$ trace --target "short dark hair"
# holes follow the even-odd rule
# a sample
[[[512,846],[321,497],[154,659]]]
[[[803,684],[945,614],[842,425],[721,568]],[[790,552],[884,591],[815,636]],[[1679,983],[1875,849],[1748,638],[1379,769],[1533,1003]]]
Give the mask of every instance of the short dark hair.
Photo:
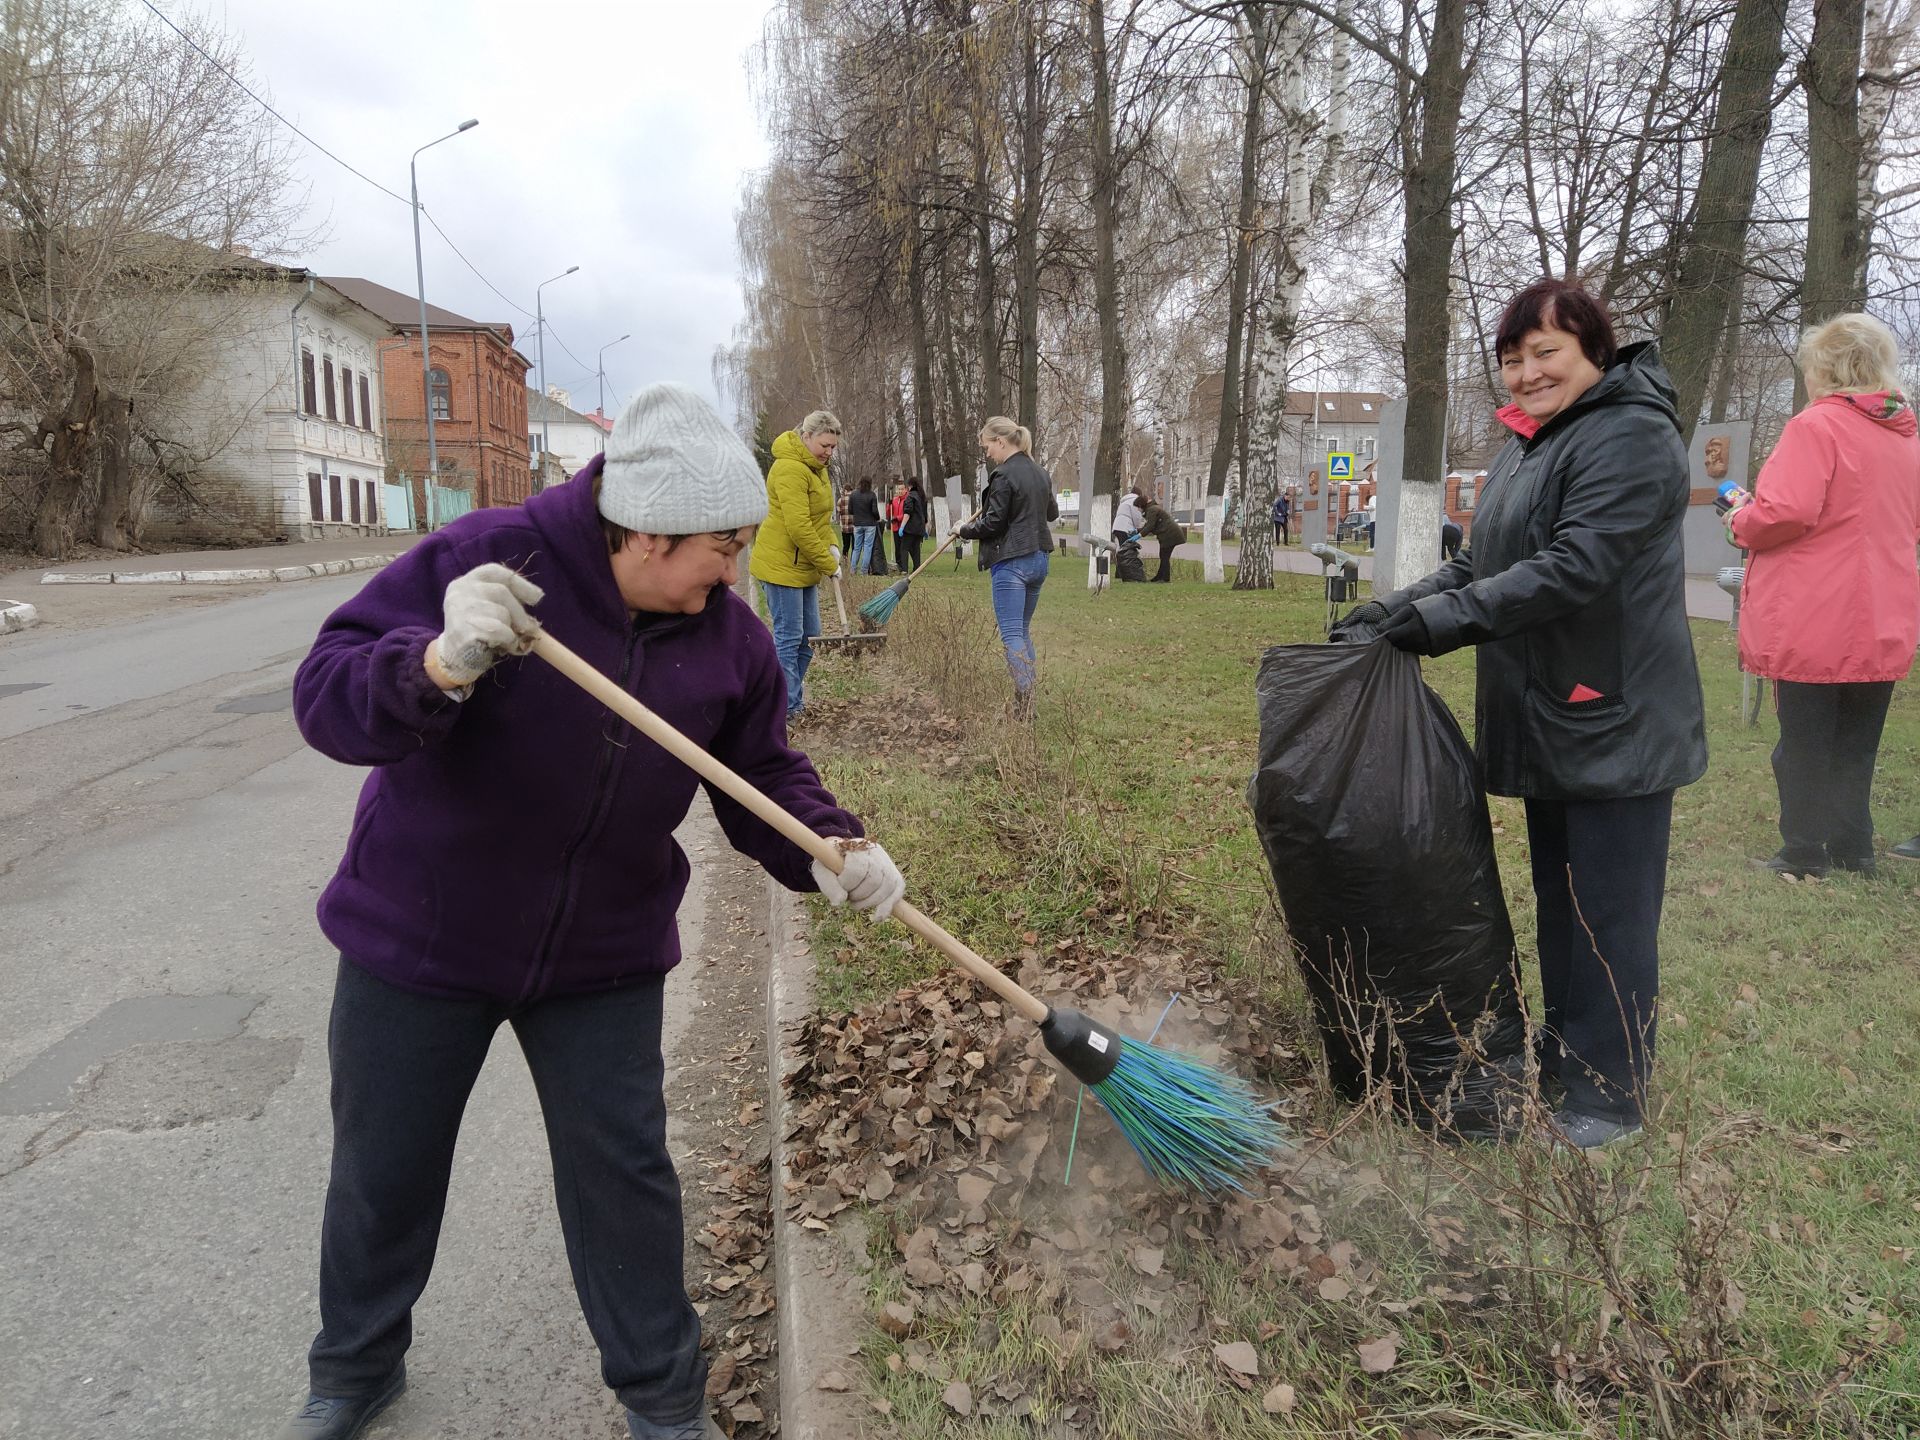
[[[862,492],[872,492],[872,481],[870,477],[863,477],[858,482],[857,489]]]
[[[1532,332],[1550,325],[1575,335],[1586,357],[1599,369],[1606,370],[1617,360],[1618,348],[1611,320],[1604,304],[1575,282],[1548,278],[1536,281],[1517,294],[1508,304],[1500,320],[1495,339],[1495,358],[1500,361]]]

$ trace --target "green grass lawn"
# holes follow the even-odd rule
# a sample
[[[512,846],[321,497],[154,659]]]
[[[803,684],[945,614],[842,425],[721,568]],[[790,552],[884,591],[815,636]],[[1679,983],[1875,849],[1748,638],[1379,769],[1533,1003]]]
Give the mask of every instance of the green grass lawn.
[[[1724,623],[1695,622],[1712,757],[1708,777],[1678,795],[1665,922],[1658,1116],[1642,1153],[1600,1181],[1613,1267],[1665,1334],[1693,1335],[1703,1314],[1719,1325],[1746,1390],[1718,1430],[1689,1430],[1630,1392],[1598,1403],[1576,1383],[1555,1383],[1536,1311],[1427,1330],[1405,1317],[1406,1355],[1385,1410],[1362,1404],[1316,1353],[1317,1332],[1286,1296],[1250,1291],[1196,1253],[1170,1253],[1221,1312],[1252,1307],[1302,1398],[1288,1418],[1261,1413],[1258,1395],[1194,1402],[1199,1434],[1920,1436],[1920,866],[1883,857],[1881,875],[1792,884],[1747,865],[1777,848],[1771,717],[1742,725],[1734,643]],[[831,735],[805,738],[835,789],[904,865],[914,900],[990,958],[1067,936],[1123,947],[1146,936],[1256,987],[1275,1033],[1316,1049],[1242,794],[1257,755],[1253,679],[1264,646],[1319,638],[1324,607],[1318,577],[1281,575],[1269,593],[1201,585],[1197,562],[1176,562],[1177,584],[1086,591],[1084,562],[1057,556],[1034,623],[1042,674],[1039,721],[1029,733],[1004,717],[1007,682],[990,619],[986,581],[969,558],[958,571],[943,559],[921,578],[894,618],[885,667],[820,661],[809,690],[838,709]],[[1485,1207],[1492,1261],[1515,1256],[1513,1191],[1555,1184],[1520,1147],[1442,1153],[1395,1124],[1345,1127],[1330,1149],[1387,1177],[1388,1201],[1356,1206],[1346,1222],[1386,1275],[1415,1286],[1432,1247],[1394,1238],[1412,1202]],[[848,1006],[939,968],[894,928],[851,923],[818,906],[815,921],[825,1007]],[[1176,1364],[1083,1355],[1107,1408],[1100,1433],[1187,1433],[1152,1417],[1196,1382]],[[1920,698],[1903,685],[1890,711],[1874,799],[1884,845],[1920,830]],[[1523,956],[1532,953],[1532,906],[1520,803],[1495,798],[1496,845]],[[905,1377],[874,1370],[903,1434],[948,1434],[955,1421]],[[1472,656],[1468,651],[1425,663],[1426,677],[1471,731]],[[889,728],[910,697],[936,702],[961,735]],[[1606,1316],[1576,1294],[1550,1308],[1571,1330]],[[1703,1233],[1718,1250],[1707,1282],[1688,1274]],[[1579,1237],[1559,1237],[1530,1256],[1579,1250]],[[1316,1114],[1334,1126],[1343,1112],[1320,1094]],[[966,1434],[1032,1434],[976,1421]],[[1018,1345],[1010,1323],[994,1343]]]

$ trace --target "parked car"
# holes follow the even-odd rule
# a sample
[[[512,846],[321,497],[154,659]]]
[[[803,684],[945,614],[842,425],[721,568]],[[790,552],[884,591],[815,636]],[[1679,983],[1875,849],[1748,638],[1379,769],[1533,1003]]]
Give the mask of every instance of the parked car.
[[[1374,507],[1370,505],[1363,509],[1350,512],[1339,521],[1336,532],[1336,544],[1360,544],[1368,541],[1376,516]]]

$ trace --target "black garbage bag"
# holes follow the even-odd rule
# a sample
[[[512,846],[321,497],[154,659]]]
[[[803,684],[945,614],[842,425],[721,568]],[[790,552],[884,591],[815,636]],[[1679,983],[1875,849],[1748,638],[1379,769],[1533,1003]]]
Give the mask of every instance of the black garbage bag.
[[[1351,1102],[1383,1084],[1403,1112],[1424,1123],[1477,1133],[1495,1129],[1517,1095],[1527,1041],[1515,973],[1515,945],[1493,848],[1490,820],[1476,758],[1449,709],[1422,680],[1418,659],[1385,643],[1276,646],[1266,652],[1259,671],[1260,762],[1247,794],[1322,1035],[1333,1084]]]
[[[1125,582],[1146,582],[1146,576],[1139,543],[1135,540],[1130,539],[1118,545],[1115,555],[1115,573],[1117,580]]]

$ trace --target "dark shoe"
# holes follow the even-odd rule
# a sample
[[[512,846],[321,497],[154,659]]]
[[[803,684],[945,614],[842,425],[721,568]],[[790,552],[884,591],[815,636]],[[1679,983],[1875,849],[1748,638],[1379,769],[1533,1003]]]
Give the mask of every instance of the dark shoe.
[[[1641,1133],[1643,1125],[1637,1120],[1617,1120],[1587,1114],[1569,1109],[1562,1109],[1553,1116],[1550,1133],[1553,1139],[1581,1150],[1592,1150],[1608,1147],[1627,1140]]]
[[[1765,860],[1755,859],[1748,862],[1755,868],[1798,879],[1823,879],[1829,872],[1829,865],[1824,862],[1805,863],[1788,859],[1783,851]]]
[[[1839,870],[1870,876],[1877,874],[1877,862],[1875,856],[1869,854],[1864,856],[1846,857],[1835,855],[1831,857],[1832,866]]]
[[[326,1397],[310,1393],[304,1408],[281,1430],[278,1440],[352,1440],[361,1434],[375,1417],[403,1391],[407,1383],[403,1364],[375,1390],[358,1396]]]
[[[1889,853],[1900,858],[1915,860],[1920,860],[1920,834],[1908,840],[1890,847]]]

